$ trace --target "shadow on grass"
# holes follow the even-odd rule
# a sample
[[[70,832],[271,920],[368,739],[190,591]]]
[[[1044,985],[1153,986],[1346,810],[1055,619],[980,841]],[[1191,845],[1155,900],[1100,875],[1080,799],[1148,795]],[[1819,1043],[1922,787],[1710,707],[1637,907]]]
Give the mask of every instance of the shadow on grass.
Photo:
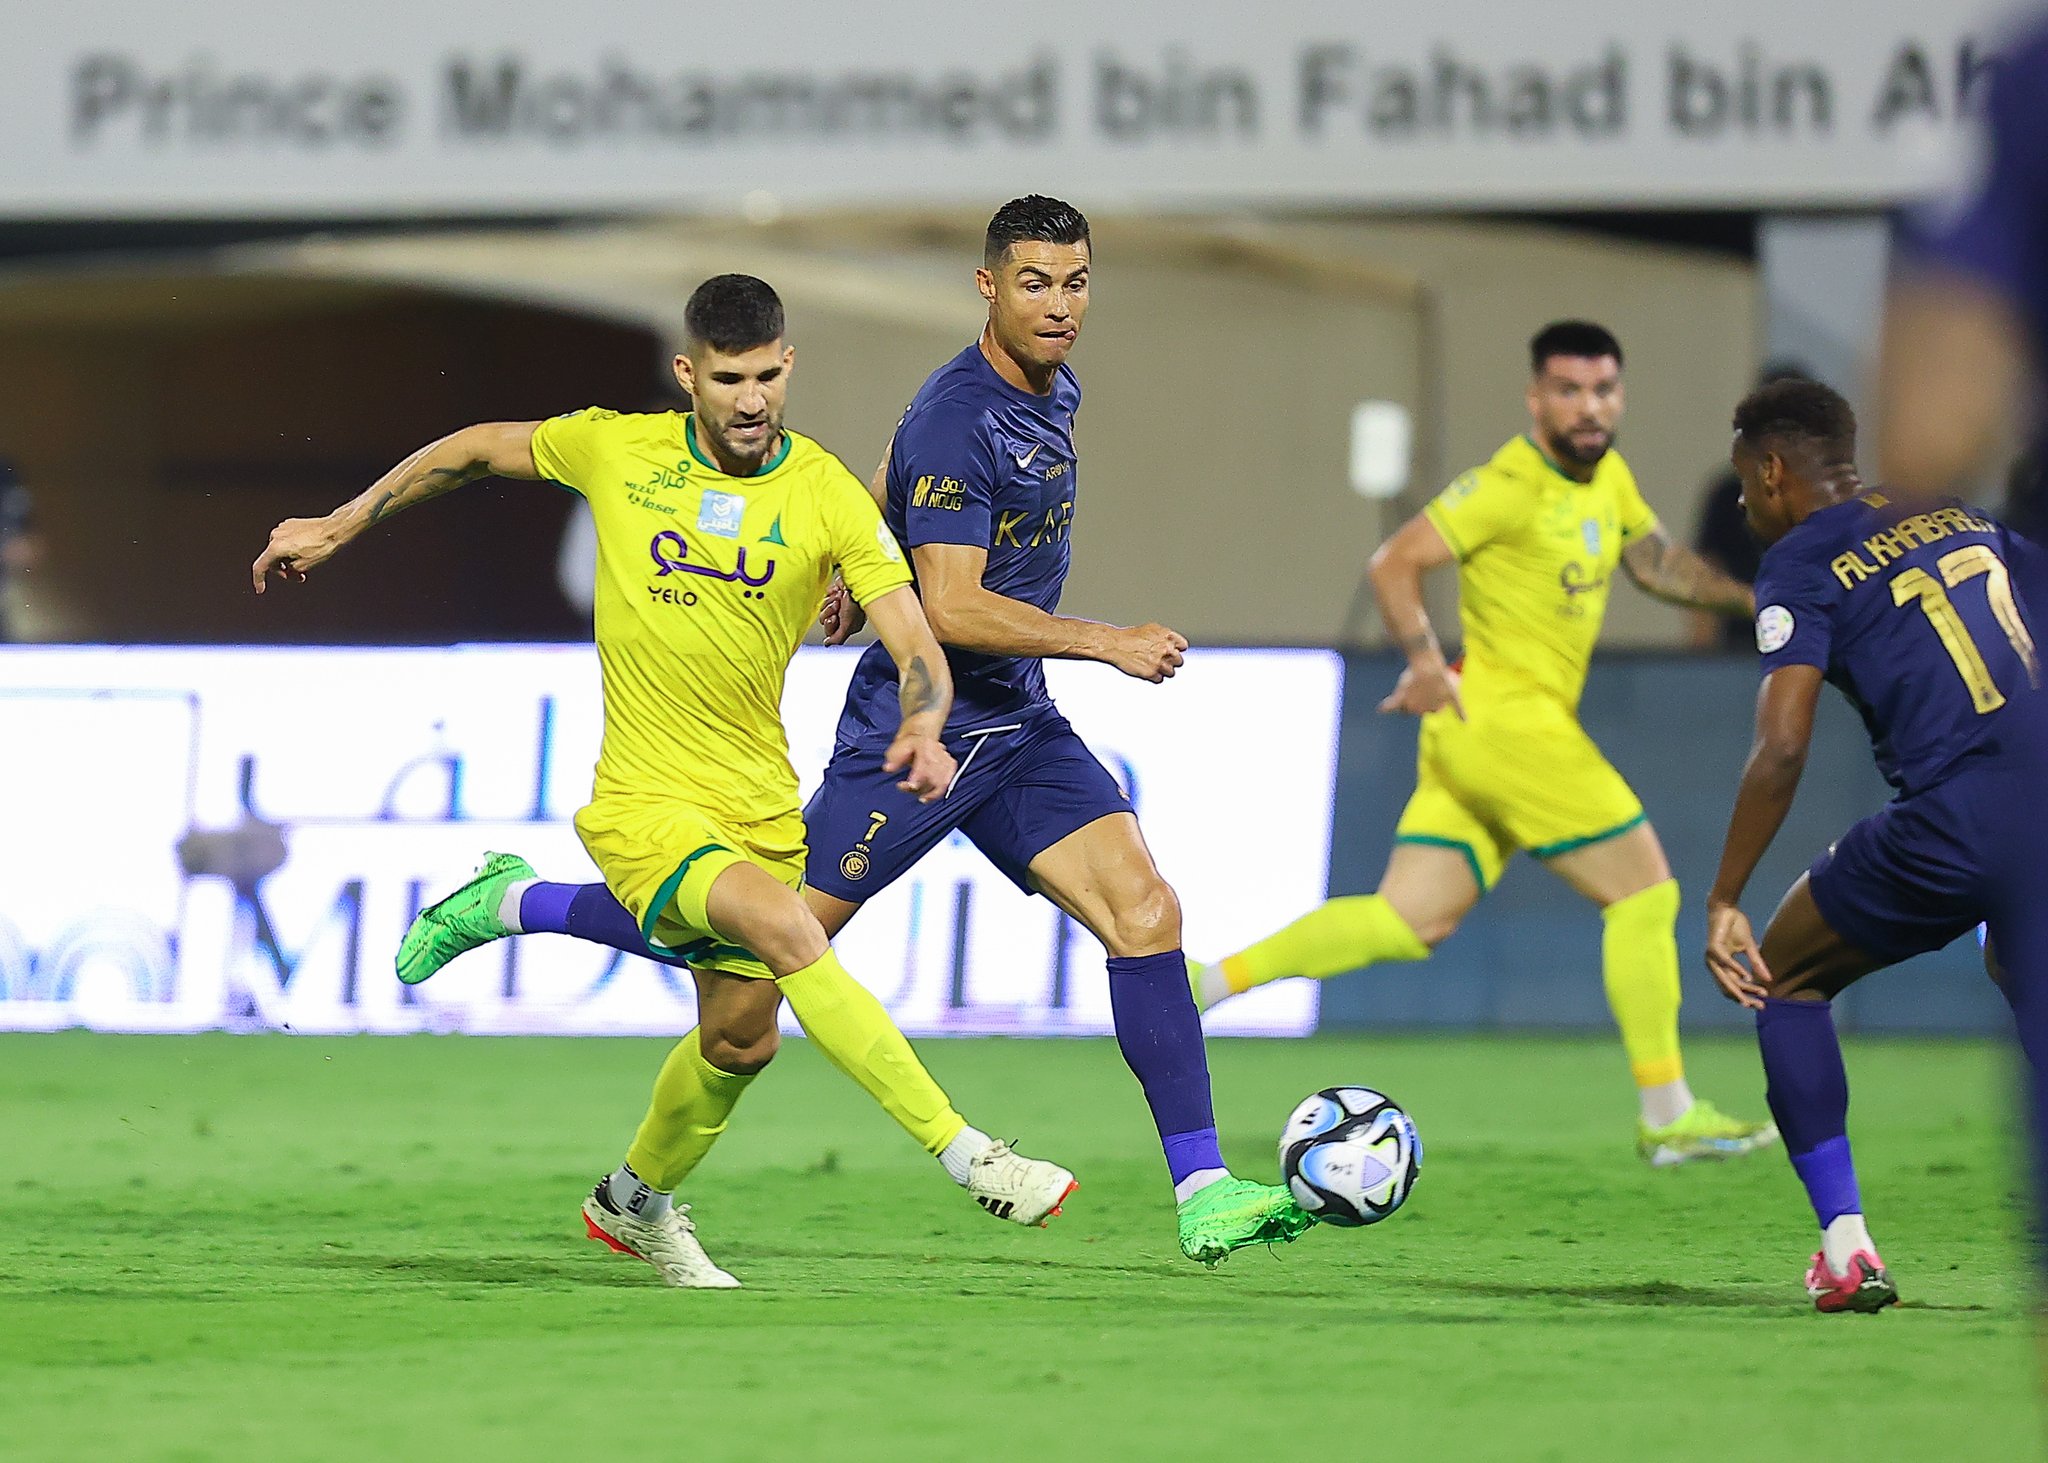
[[[399,1281],[416,1280],[432,1284],[458,1284],[500,1286],[547,1284],[591,1285],[620,1288],[645,1288],[651,1283],[648,1270],[636,1263],[631,1267],[603,1263],[602,1257],[574,1261],[529,1257],[493,1257],[425,1253],[401,1256],[341,1252],[320,1254],[309,1259],[312,1267],[358,1272]]]
[[[1402,1281],[1405,1287],[1448,1294],[1495,1299],[1569,1301],[1591,1304],[1654,1307],[1692,1307],[1731,1310],[1778,1310],[1786,1307],[1788,1298],[1781,1288],[1747,1287],[1700,1287],[1667,1282],[1565,1284],[1470,1280],[1442,1277],[1414,1276]]]

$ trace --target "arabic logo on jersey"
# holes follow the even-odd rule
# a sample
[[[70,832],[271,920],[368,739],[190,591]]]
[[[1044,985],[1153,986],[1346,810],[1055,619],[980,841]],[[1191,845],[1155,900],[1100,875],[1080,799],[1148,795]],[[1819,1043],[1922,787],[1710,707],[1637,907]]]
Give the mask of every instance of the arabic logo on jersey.
[[[650,542],[649,553],[658,570],[657,577],[662,578],[678,573],[704,577],[726,582],[736,582],[745,586],[743,592],[751,596],[772,580],[777,562],[770,558],[758,573],[750,571],[744,546],[737,551],[735,565],[731,572],[688,562],[688,547],[683,535],[672,530],[664,530],[654,535]]]

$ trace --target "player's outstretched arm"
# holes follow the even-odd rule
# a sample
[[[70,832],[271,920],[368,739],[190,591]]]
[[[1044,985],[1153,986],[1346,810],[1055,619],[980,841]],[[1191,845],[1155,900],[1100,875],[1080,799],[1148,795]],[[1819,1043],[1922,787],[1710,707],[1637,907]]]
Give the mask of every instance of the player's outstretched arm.
[[[1449,705],[1462,720],[1464,713],[1456,685],[1423,602],[1424,574],[1452,563],[1456,557],[1440,531],[1426,516],[1418,514],[1378,548],[1370,562],[1370,573],[1382,619],[1391,640],[1409,660],[1392,693],[1379,704],[1379,711],[1423,715]]]
[[[1640,590],[1669,603],[1707,610],[1739,618],[1755,615],[1754,595],[1751,588],[1728,575],[1700,555],[1678,543],[1658,523],[1624,549],[1621,564]]]
[[[1155,623],[1124,627],[1056,615],[987,589],[982,582],[988,559],[986,548],[935,542],[913,548],[920,594],[933,631],[944,645],[989,655],[1092,660],[1109,664],[1128,675],[1156,683],[1171,677],[1182,663],[1189,642],[1169,627]]]
[[[288,519],[273,529],[266,547],[251,566],[255,592],[264,593],[270,573],[300,580],[368,528],[399,511],[485,476],[538,479],[531,443],[538,422],[504,422],[472,425],[415,451],[357,497],[321,518]]]
[[[885,761],[885,771],[905,773],[898,787],[929,804],[945,794],[956,768],[940,737],[952,704],[953,686],[945,656],[932,632],[915,591],[904,586],[877,597],[865,609],[881,641],[896,663],[902,719]]]
[[[1717,875],[1708,899],[1707,964],[1726,995],[1746,1006],[1759,1007],[1767,978],[1753,934],[1738,905],[1749,880],[1789,811],[1807,759],[1823,674],[1817,666],[1793,664],[1772,671],[1759,692],[1754,743],[1742,775]]]

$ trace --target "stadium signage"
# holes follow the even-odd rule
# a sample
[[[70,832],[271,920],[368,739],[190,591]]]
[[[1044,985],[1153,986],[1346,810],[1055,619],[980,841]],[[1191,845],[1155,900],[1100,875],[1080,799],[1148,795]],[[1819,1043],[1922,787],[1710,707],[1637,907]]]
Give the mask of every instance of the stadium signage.
[[[678,1034],[694,1022],[694,992],[680,971],[555,936],[506,942],[465,957],[418,989],[396,982],[391,956],[415,909],[461,881],[487,849],[522,852],[549,878],[596,879],[568,820],[586,795],[601,729],[595,652],[582,646],[404,650],[0,649],[0,705],[16,777],[0,779],[0,1029],[407,1031]],[[1190,948],[1209,952],[1252,939],[1320,900],[1326,885],[1342,662],[1328,651],[1198,651],[1171,685],[1149,688],[1092,665],[1047,667],[1061,703],[1134,798],[1155,851],[1186,904]],[[1046,901],[1025,898],[957,835],[872,900],[837,943],[848,965],[913,1033],[1083,1034],[1111,1029],[1101,948]],[[856,651],[804,650],[791,668],[785,702],[795,765],[811,784],[825,763]],[[1291,1036],[1314,1027],[1316,987],[1296,981],[1248,995],[1211,1019],[1211,1030]],[[1259,730],[1260,758],[1243,759],[1245,708],[1277,705],[1290,715]]]
[[[862,203],[956,204],[1037,185],[1102,205],[1330,204],[1475,207],[1890,202],[1927,184],[1995,61],[1997,6],[1864,0],[1852,10],[1735,0],[1713,7],[1600,0],[1558,17],[1474,0],[1370,13],[1314,7],[1255,12],[1222,0],[1139,0],[1115,7],[1047,0],[1016,33],[963,23],[958,8],[912,0],[853,6],[773,3],[720,13],[623,0],[566,26],[542,0],[419,8],[386,0],[260,19],[223,0],[165,7],[129,2],[50,14],[10,47],[10,86],[0,98],[0,209],[9,214],[205,214],[505,213]]]

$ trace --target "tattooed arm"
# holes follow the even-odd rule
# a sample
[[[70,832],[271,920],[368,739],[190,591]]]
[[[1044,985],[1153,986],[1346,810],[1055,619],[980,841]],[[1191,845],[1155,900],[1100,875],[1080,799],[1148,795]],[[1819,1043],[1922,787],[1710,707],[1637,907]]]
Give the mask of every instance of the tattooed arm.
[[[1623,567],[1638,587],[1651,596],[1672,603],[1713,611],[1733,617],[1753,616],[1755,610],[1753,590],[1727,575],[1694,552],[1674,542],[1660,524],[1628,546],[1622,553]]]
[[[915,591],[904,586],[877,597],[866,606],[868,617],[897,667],[902,720],[885,762],[885,771],[905,773],[898,787],[929,803],[944,795],[954,773],[954,762],[940,738],[952,703],[953,687],[945,656],[931,630]]]
[[[533,459],[531,442],[538,422],[510,422],[472,425],[412,453],[361,494],[320,519],[288,519],[273,529],[267,546],[252,566],[253,587],[261,595],[272,572],[299,580],[371,526],[400,511],[482,477],[491,476],[537,480],[540,476]]]

